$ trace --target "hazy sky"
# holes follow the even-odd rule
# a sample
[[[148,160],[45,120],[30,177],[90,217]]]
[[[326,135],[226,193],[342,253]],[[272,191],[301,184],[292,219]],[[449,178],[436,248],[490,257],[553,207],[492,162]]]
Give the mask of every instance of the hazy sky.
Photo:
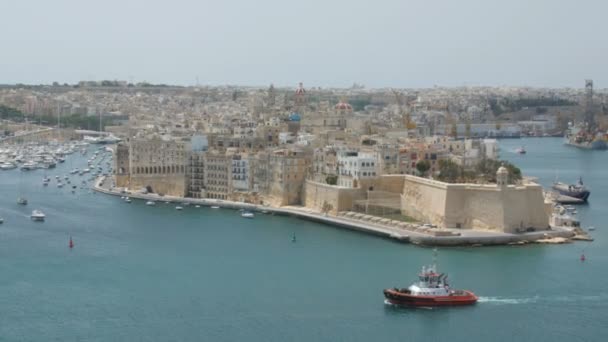
[[[584,86],[584,78],[593,78],[597,88],[608,88],[608,0],[376,0],[372,1],[314,0],[295,1],[273,0],[168,0],[164,1],[146,0],[0,0],[0,83],[49,83],[54,81],[72,83],[85,79],[114,79],[192,85],[198,76],[201,84],[226,84],[295,86],[300,80],[307,86],[350,86],[354,81],[370,87],[416,87],[474,85]]]

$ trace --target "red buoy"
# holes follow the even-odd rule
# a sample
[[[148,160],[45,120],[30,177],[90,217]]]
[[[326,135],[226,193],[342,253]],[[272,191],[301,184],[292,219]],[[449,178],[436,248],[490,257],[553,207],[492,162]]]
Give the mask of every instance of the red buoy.
[[[581,254],[580,259],[581,262],[584,262],[586,259],[585,255],[583,254]]]
[[[74,245],[73,241],[70,235],[69,246],[70,250],[71,249],[75,246]]]

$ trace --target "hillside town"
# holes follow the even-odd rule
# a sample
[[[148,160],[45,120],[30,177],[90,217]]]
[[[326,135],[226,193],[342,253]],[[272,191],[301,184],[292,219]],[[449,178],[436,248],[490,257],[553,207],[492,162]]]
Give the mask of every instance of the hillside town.
[[[370,215],[389,220],[414,220],[448,228],[488,229],[509,232],[547,229],[552,209],[545,201],[542,187],[523,177],[517,166],[500,162],[498,139],[528,136],[561,136],[569,123],[579,120],[584,111],[580,104],[585,94],[578,89],[492,88],[370,89],[357,84],[347,89],[306,88],[301,82],[296,88],[220,87],[182,87],[113,81],[98,82],[82,82],[76,85],[0,87],[0,104],[18,113],[11,117],[3,114],[4,140],[16,139],[8,125],[26,125],[60,127],[63,135],[84,136],[98,143],[109,137],[114,143],[113,180],[105,184],[113,189],[175,197],[238,202],[271,207],[297,206],[331,215]],[[594,106],[600,126],[608,110],[606,92],[595,92]]]

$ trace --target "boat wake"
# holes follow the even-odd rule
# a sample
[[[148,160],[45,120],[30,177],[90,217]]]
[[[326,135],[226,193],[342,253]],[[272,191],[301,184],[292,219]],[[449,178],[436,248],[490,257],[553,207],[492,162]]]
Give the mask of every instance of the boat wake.
[[[518,298],[492,297],[478,297],[478,303],[483,303],[502,304],[506,305],[511,304],[525,304],[541,302],[547,303],[554,302],[554,303],[561,302],[565,303],[568,302],[595,301],[603,301],[608,298],[608,294],[597,294],[599,295],[579,296],[566,296],[544,297],[534,296],[536,297]]]
[[[482,303],[505,304],[520,304],[533,303],[537,301],[539,297],[521,298],[514,298],[492,297],[479,297],[478,299],[478,303]]]

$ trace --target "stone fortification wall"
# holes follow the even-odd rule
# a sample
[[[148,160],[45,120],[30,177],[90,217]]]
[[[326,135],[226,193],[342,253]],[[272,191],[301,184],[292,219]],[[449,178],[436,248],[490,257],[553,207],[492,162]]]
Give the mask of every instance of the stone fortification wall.
[[[321,211],[324,203],[325,202],[329,203],[332,207],[331,213],[336,213],[340,211],[350,211],[355,200],[365,199],[365,190],[357,188],[344,188],[307,180],[305,183],[302,201],[304,206],[312,209]]]
[[[446,204],[447,194],[447,184],[427,179],[415,177],[405,175],[403,190],[401,197],[402,207],[402,214],[409,216],[420,221],[432,223],[441,227],[445,227]]]
[[[545,204],[541,185],[527,184],[519,186],[507,186],[464,184],[449,184],[413,176],[405,175],[402,199],[402,213],[422,221],[435,224],[441,227],[494,230],[513,233],[526,230],[527,228],[546,229],[549,224],[549,213]]]
[[[364,190],[368,190],[371,188],[377,191],[384,191],[389,192],[396,193],[400,194],[402,192],[405,179],[405,175],[397,174],[394,175],[391,174],[387,175],[383,175],[379,177],[371,179],[360,179],[360,187]]]
[[[132,190],[138,190],[150,186],[155,194],[156,193],[172,196],[185,197],[187,192],[186,178],[185,174],[155,174],[151,175],[145,174],[135,175],[130,176],[130,182],[128,188]]]
[[[447,184],[446,189],[446,195],[445,218],[444,223],[445,227],[491,230],[497,229],[502,231],[502,224],[504,213],[501,196],[501,192],[495,186]]]
[[[542,187],[536,184],[530,184],[523,187],[517,187],[514,192],[511,188],[505,195],[505,202],[510,204],[504,208],[505,212],[504,218],[505,224],[510,230],[514,230],[528,227],[545,228],[549,226],[549,219],[552,210],[550,203],[545,203]]]

